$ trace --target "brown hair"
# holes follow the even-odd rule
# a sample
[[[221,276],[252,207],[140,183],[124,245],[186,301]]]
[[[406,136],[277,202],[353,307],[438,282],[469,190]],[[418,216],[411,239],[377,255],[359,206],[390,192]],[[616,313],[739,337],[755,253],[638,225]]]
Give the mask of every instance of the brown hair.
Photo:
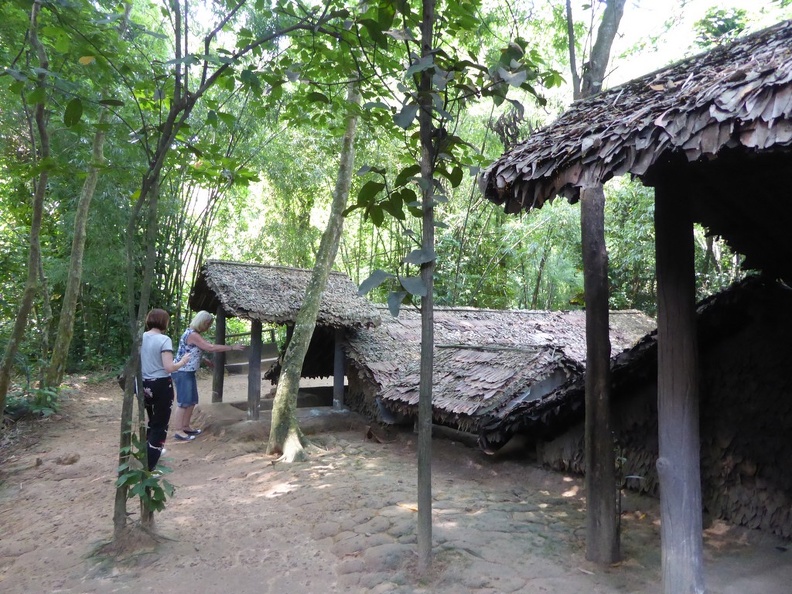
[[[146,330],[150,330],[155,327],[161,331],[165,331],[167,329],[169,322],[169,315],[165,310],[159,309],[152,309],[147,315],[145,324]]]

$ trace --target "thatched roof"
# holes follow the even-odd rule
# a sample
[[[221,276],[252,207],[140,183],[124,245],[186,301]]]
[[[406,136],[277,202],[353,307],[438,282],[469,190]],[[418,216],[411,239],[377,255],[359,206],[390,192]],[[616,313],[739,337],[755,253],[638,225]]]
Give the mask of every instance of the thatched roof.
[[[697,306],[697,331],[699,346],[702,350],[733,334],[756,318],[771,316],[774,309],[787,306],[792,300],[792,289],[782,283],[769,279],[765,276],[755,275],[736,282],[726,290],[702,300]],[[482,418],[479,431],[481,441],[499,442],[504,436],[523,431],[549,440],[584,418],[585,376],[579,375],[541,400],[520,403],[503,415]],[[657,335],[654,329],[629,348],[613,355],[611,364],[613,392],[621,395],[630,394],[634,387],[657,381]]]
[[[736,334],[740,330],[759,319],[771,318],[778,320],[780,310],[788,311],[792,301],[792,288],[779,281],[773,280],[761,275],[753,275],[736,282],[721,292],[710,296],[699,302],[696,309],[697,317],[697,334],[699,349],[703,350],[722,341],[726,337]],[[656,331],[647,335],[634,346],[614,357],[612,362],[614,388],[636,384],[646,381],[656,381],[657,373],[657,336]],[[577,388],[582,391],[583,386]]]
[[[269,324],[286,324],[294,322],[301,305],[312,271],[302,269],[213,260],[209,260],[203,266],[191,293],[189,304],[194,311],[205,310],[215,312],[221,303],[227,316],[259,321]],[[379,323],[379,311],[367,300],[358,294],[358,288],[347,275],[337,272],[330,272],[317,319],[317,325],[336,328],[355,328]]]
[[[435,356],[434,360],[433,411],[435,419],[468,431],[478,432],[479,420],[486,415],[504,415],[519,402],[542,397],[547,391],[578,376],[585,369],[585,311],[554,312],[510,310],[506,311],[465,308],[436,308],[434,312]],[[415,412],[418,400],[421,321],[419,312],[405,308],[396,319],[383,312],[383,323],[379,328],[352,333],[348,338],[348,355],[358,373],[378,388],[378,395],[383,405],[392,411],[409,414]],[[618,311],[611,314],[611,337],[614,353],[627,348],[654,327],[654,321],[637,311]]]
[[[538,208],[558,194],[577,201],[581,187],[627,173],[642,177],[654,165],[668,158],[669,151],[682,155],[689,162],[710,158],[726,149],[743,149],[750,152],[790,146],[792,142],[792,21],[786,21],[747,37],[696,56],[575,103],[553,124],[532,134],[528,139],[507,152],[484,172],[479,183],[487,198],[506,207],[507,213]]]

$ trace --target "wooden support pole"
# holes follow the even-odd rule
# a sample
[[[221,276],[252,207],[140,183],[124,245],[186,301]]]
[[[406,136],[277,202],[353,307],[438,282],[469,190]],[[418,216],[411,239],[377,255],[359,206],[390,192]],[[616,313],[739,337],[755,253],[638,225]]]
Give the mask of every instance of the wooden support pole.
[[[261,395],[261,368],[262,346],[262,322],[257,320],[252,320],[251,325],[251,341],[248,366],[248,420],[258,420]]]
[[[339,328],[335,330],[334,351],[333,401],[333,407],[338,409],[344,406],[344,383],[345,367],[344,352],[342,346],[344,338],[344,333],[343,329]]]
[[[616,502],[617,496],[614,443],[611,428],[610,391],[610,356],[608,286],[608,262],[604,234],[604,190],[601,183],[581,190],[581,233],[583,260],[587,350],[585,388],[585,456],[586,468],[585,481],[587,504],[586,529],[586,559],[603,565],[617,562],[620,557],[619,521]]]
[[[218,352],[214,354],[213,360],[214,364],[212,390],[212,403],[223,402],[223,397],[226,355],[225,352]],[[222,305],[219,305],[216,313],[215,330],[215,344],[226,344],[226,317]]]
[[[661,539],[663,590],[665,594],[704,593],[699,421],[699,381],[695,305],[694,251],[693,225],[687,197],[678,188],[656,187],[655,211],[657,280],[658,286],[658,411],[659,455],[657,463],[661,501]]]

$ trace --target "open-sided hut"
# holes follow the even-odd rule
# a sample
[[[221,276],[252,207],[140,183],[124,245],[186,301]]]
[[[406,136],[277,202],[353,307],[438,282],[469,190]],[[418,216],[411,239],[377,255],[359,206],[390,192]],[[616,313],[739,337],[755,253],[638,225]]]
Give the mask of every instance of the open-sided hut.
[[[788,21],[580,101],[553,123],[503,155],[480,178],[485,196],[512,212],[537,208],[557,195],[585,203],[601,195],[601,185],[615,175],[631,174],[655,189],[655,216],[658,292],[658,394],[659,472],[661,491],[664,589],[668,592],[704,590],[702,561],[698,370],[694,297],[693,222],[699,222],[745,256],[743,265],[789,281],[792,277],[792,245],[787,238],[792,220],[792,188],[788,180],[792,165],[792,22]]]
[[[261,350],[263,325],[284,325],[292,329],[313,271],[304,269],[214,260],[209,260],[202,267],[191,293],[189,304],[194,311],[205,310],[217,315],[217,339],[225,343],[225,320],[229,317],[237,317],[251,321],[251,344],[249,362],[249,414],[256,418],[261,388]],[[358,295],[358,288],[346,274],[331,271],[324,291],[312,341],[305,359],[302,373],[304,377],[334,377],[334,400],[343,400],[343,359],[342,342],[345,329],[373,326],[379,323],[379,312],[369,301]],[[215,367],[213,401],[222,400],[222,384],[224,360],[221,356]]]
[[[516,432],[518,423],[502,424],[525,405],[553,400],[554,393],[579,377],[585,367],[585,315],[583,311],[549,312],[545,311],[495,310],[467,308],[434,308],[435,347],[432,396],[433,421],[437,423],[478,435],[480,445],[487,451],[498,449]],[[350,333],[347,344],[349,381],[347,403],[356,409],[383,420],[416,416],[419,396],[421,320],[419,311],[404,308],[396,318],[383,311],[380,327]],[[626,349],[654,328],[654,320],[637,311],[616,311],[611,316],[611,340],[615,351]],[[482,419],[488,421],[487,431],[482,431]]]

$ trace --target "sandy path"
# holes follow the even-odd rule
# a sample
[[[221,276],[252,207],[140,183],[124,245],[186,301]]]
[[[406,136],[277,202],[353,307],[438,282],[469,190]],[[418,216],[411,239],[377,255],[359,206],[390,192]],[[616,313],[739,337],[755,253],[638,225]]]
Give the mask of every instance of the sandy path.
[[[163,538],[156,551],[142,551],[123,565],[113,565],[89,555],[111,532],[120,396],[116,386],[78,384],[56,419],[34,423],[13,449],[3,448],[0,495],[0,592],[148,592],[311,593],[342,592],[472,594],[525,592],[570,593],[659,592],[659,543],[655,501],[627,494],[623,519],[623,564],[604,570],[583,560],[584,502],[580,478],[545,471],[522,461],[493,459],[454,441],[435,439],[433,447],[433,573],[422,581],[415,578],[415,502],[416,484],[414,436],[408,432],[392,435],[388,444],[365,439],[365,422],[354,415],[310,416],[305,409],[303,425],[323,449],[305,463],[276,466],[261,450],[267,424],[244,421],[245,413],[227,404],[203,405],[195,423],[207,429],[194,443],[168,443],[167,464],[174,470],[166,477],[178,490],[165,511],[157,515],[157,531]],[[783,542],[751,532],[716,525],[707,535],[707,570],[710,593],[737,594],[789,592],[792,581],[792,553]],[[227,400],[241,399],[245,386],[236,378],[229,380]],[[201,386],[202,399],[209,393],[205,382]]]

